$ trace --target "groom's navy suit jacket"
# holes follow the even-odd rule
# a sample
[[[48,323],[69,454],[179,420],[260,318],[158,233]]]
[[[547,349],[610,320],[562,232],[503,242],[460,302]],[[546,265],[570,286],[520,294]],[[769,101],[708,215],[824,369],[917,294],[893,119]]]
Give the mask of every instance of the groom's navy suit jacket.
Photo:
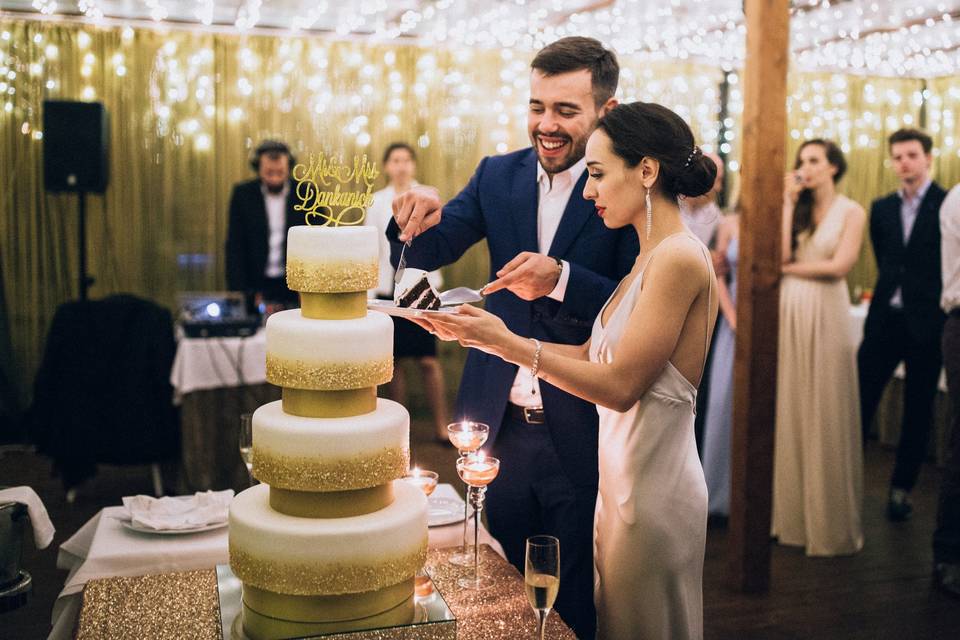
[[[640,249],[634,228],[609,230],[597,214],[594,204],[582,197],[587,175],[585,171],[574,187],[548,254],[570,262],[570,274],[563,303],[545,297],[529,302],[504,289],[487,297],[485,308],[501,318],[513,333],[554,343],[581,344],[588,340],[595,318],[621,278],[629,271]],[[491,271],[489,279],[494,280],[496,271],[522,251],[538,252],[538,212],[537,157],[532,147],[501,156],[483,158],[466,188],[444,206],[440,223],[416,238],[406,252],[407,266],[433,270],[456,261],[470,247],[486,237],[489,249]],[[541,381],[540,385],[546,420],[565,474],[576,487],[595,487],[597,483],[597,413],[596,406]],[[470,350],[462,377],[455,416],[490,424],[489,444],[495,442],[518,367],[478,350]],[[398,263],[402,244],[397,240],[398,228],[392,221],[387,230],[393,265]]]

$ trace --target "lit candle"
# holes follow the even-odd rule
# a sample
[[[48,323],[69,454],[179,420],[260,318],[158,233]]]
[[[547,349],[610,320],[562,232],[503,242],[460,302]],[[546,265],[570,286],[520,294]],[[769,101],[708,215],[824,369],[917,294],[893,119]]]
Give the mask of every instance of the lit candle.
[[[448,427],[448,436],[452,444],[464,455],[467,453],[477,451],[485,442],[489,433],[489,428],[486,424],[469,421],[464,421],[451,424]]]
[[[494,480],[498,474],[499,470],[499,460],[495,458],[488,458],[482,451],[477,454],[462,458],[458,462],[458,470],[465,483],[475,487],[484,487]]]
[[[438,475],[435,471],[423,470],[416,467],[409,472],[404,478],[404,480],[418,487],[428,496],[432,494],[436,487],[438,482]]]

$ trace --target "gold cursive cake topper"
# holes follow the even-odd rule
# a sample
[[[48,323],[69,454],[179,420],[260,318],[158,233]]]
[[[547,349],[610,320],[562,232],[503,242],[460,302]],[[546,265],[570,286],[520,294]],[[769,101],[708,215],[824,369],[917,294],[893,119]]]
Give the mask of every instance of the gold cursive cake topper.
[[[301,203],[294,206],[295,211],[304,211],[307,225],[328,226],[346,226],[363,224],[367,209],[373,202],[373,188],[376,178],[380,175],[375,162],[369,161],[367,155],[354,156],[352,165],[344,164],[340,158],[335,159],[322,153],[318,155],[310,154],[309,164],[296,164],[291,175],[297,182],[296,193]],[[363,191],[350,191],[350,187],[360,187]]]

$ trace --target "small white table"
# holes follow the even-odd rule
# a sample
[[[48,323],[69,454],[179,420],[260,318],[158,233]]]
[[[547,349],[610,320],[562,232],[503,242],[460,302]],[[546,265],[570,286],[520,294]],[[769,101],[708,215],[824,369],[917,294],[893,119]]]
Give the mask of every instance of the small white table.
[[[107,507],[92,518],[60,547],[57,563],[58,568],[70,570],[66,583],[54,605],[49,640],[67,640],[71,638],[82,603],[82,590],[89,580],[117,576],[127,577],[151,574],[209,568],[229,562],[227,528],[189,535],[160,535],[142,534],[126,529],[118,518],[124,513],[124,507]],[[429,529],[428,547],[436,549],[459,545],[462,541],[463,521]],[[481,524],[479,542],[489,544],[500,556],[505,557],[502,547]],[[460,499],[454,487],[449,484],[439,484],[432,497]]]

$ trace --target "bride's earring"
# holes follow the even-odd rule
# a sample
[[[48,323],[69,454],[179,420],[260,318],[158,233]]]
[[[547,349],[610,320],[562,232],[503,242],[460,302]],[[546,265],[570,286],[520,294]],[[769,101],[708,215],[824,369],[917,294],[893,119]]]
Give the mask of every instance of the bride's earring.
[[[647,188],[645,197],[646,213],[646,238],[649,239],[651,233],[652,223],[652,205],[650,192]]]

